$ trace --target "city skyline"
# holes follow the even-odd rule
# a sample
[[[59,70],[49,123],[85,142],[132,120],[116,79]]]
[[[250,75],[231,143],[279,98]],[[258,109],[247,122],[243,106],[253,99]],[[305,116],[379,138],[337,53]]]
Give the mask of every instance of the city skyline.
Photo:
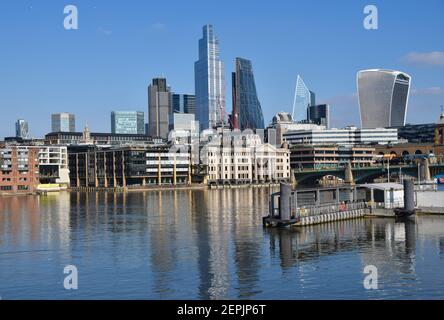
[[[433,1],[419,14],[420,2],[403,3],[403,20],[409,22],[401,27],[389,18],[400,15],[397,4],[376,2],[381,16],[379,30],[369,31],[362,27],[364,1],[338,7],[332,4],[322,4],[325,8],[315,22],[294,12],[295,4],[283,1],[275,8],[259,3],[256,14],[245,22],[223,22],[230,11],[230,2],[221,6],[221,11],[214,15],[209,4],[202,5],[197,11],[198,4],[176,4],[190,16],[175,21],[176,13],[171,17],[157,12],[154,16],[144,10],[145,4],[137,1],[130,10],[119,4],[104,5],[100,2],[77,1],[81,15],[79,31],[67,31],[60,25],[61,9],[57,6],[29,1],[18,1],[6,4],[0,24],[7,49],[4,53],[6,64],[0,83],[5,90],[1,102],[3,108],[11,108],[11,112],[0,119],[0,136],[14,136],[14,121],[22,118],[28,121],[31,135],[39,138],[51,130],[48,118],[51,113],[66,111],[76,114],[80,126],[87,122],[94,131],[108,131],[107,114],[122,104],[133,110],[146,109],[146,85],[153,76],[165,74],[175,92],[193,93],[193,63],[196,59],[196,43],[200,36],[202,25],[211,22],[215,27],[222,47],[221,58],[226,64],[226,71],[234,69],[232,58],[247,55],[255,65],[258,96],[263,108],[266,126],[276,112],[285,111],[290,112],[296,75],[301,74],[318,95],[318,102],[331,104],[332,127],[341,127],[351,124],[359,125],[359,110],[356,90],[355,75],[357,71],[369,68],[385,68],[405,71],[414,78],[406,123],[421,123],[434,122],[443,103],[444,91],[441,76],[443,65],[443,47],[438,37],[444,25],[438,14],[443,8],[442,2]],[[303,40],[285,42],[274,33],[281,28],[303,38],[307,37],[301,30],[309,31],[312,42],[309,50],[293,51]],[[259,20],[269,11],[278,14],[280,18],[265,26]],[[134,23],[117,19],[120,8],[134,19]],[[331,39],[336,34],[341,34],[345,41],[340,41],[340,46]],[[316,4],[299,3],[306,9],[315,8]],[[179,53],[171,49],[171,42],[182,48]],[[40,24],[39,29],[31,28],[37,18]],[[89,57],[96,65],[77,57]],[[126,48],[112,52],[117,44]],[[225,95],[229,97],[231,88],[226,86]],[[231,104],[227,103],[226,112],[231,111]],[[12,25],[14,37],[8,33]],[[238,35],[240,27],[246,34]],[[156,51],[148,49],[153,45],[157,47]],[[42,33],[51,35],[43,39]],[[327,47],[332,50],[321,52]],[[429,37],[422,37],[425,31]],[[31,59],[29,52],[35,53]]]

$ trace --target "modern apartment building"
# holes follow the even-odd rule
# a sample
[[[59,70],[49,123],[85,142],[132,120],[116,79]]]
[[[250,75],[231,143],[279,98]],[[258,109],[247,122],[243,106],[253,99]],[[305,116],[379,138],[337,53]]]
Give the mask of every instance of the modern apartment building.
[[[8,146],[6,145],[0,149],[0,193],[27,193],[35,191],[39,183],[39,147],[17,146]]]
[[[359,102],[361,121],[361,128],[379,128],[405,126],[405,123],[408,103],[411,81],[411,77],[407,74],[399,71],[376,69],[359,71],[357,75],[357,83]]]

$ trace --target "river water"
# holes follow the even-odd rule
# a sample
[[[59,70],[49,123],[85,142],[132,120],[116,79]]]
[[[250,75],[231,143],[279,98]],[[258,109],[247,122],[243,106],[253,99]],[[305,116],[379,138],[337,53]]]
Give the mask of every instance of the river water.
[[[63,193],[47,196],[21,196],[0,198],[0,298],[6,299],[418,299],[423,298],[444,299],[444,216],[421,216],[402,222],[396,222],[392,219],[361,219],[331,223],[292,230],[262,229],[261,217],[268,212],[268,189],[158,191],[122,194],[84,193]],[[64,268],[68,265],[76,266],[78,274],[78,290],[64,289]],[[364,286],[364,268],[370,264],[377,268],[378,289],[368,291]]]

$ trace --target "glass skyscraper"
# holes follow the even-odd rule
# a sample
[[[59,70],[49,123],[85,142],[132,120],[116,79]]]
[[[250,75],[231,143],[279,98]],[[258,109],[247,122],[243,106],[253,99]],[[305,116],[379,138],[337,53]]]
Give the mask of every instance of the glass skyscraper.
[[[357,82],[361,121],[362,128],[381,128],[405,125],[409,94],[411,81],[411,77],[405,73],[399,71],[375,69],[359,71],[357,77]]]
[[[264,129],[264,119],[262,109],[257,94],[254,77],[252,65],[251,61],[241,58],[236,58],[236,71],[233,75],[233,79],[234,83],[233,88],[234,92],[232,120],[237,120],[232,122],[234,127],[237,127],[242,130],[249,129]]]
[[[145,125],[144,112],[136,111],[113,111],[111,114],[111,130],[113,134],[145,134]]]
[[[75,132],[75,116],[74,114],[66,113],[58,113],[56,114],[52,114],[51,118],[52,122],[52,132]]]
[[[302,78],[298,74],[297,78],[295,94],[293,108],[292,117],[295,122],[299,122],[307,120],[307,111],[308,107],[316,103],[313,101],[315,96],[314,93],[309,90],[305,84]]]
[[[195,62],[195,83],[196,105],[196,113],[197,119],[201,125],[201,129],[215,128],[225,122],[225,89],[224,66],[223,62],[219,59],[219,43],[214,33],[212,24],[203,26],[203,37],[199,41],[199,60]]]
[[[195,114],[196,109],[195,108],[195,97],[194,95],[184,94],[172,94],[172,103],[173,113],[184,113]]]
[[[16,137],[25,139],[29,138],[28,123],[28,122],[22,119],[18,119],[15,126],[16,128]]]

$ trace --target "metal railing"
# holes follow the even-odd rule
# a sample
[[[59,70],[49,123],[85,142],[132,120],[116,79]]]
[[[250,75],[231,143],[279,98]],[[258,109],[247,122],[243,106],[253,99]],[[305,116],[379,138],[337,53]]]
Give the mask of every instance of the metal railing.
[[[298,208],[296,212],[298,216],[303,217],[320,215],[340,212],[347,211],[363,209],[367,208],[368,206],[366,202],[355,202],[351,203],[330,204],[326,204],[315,206],[311,206]]]

